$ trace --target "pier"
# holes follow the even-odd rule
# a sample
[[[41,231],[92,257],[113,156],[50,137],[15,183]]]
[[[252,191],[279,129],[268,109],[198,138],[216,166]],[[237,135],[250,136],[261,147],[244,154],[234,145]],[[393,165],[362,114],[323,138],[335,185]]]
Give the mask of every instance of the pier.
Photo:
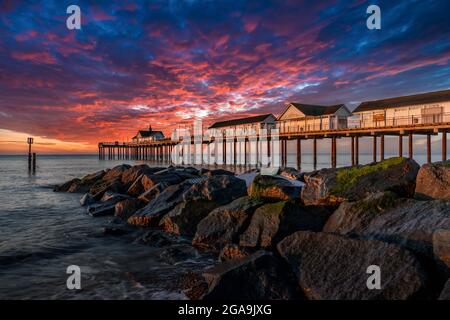
[[[431,136],[435,136],[441,133],[441,161],[447,160],[447,133],[450,129],[450,121],[443,123],[415,124],[398,126],[362,128],[357,127],[332,130],[317,130],[307,131],[283,130],[281,124],[277,124],[277,128],[280,129],[279,138],[281,165],[286,167],[287,161],[287,141],[295,141],[296,149],[296,165],[300,168],[302,164],[302,145],[304,141],[312,140],[313,148],[313,166],[317,168],[317,147],[319,142],[328,139],[332,142],[329,153],[332,167],[336,167],[337,163],[338,143],[339,139],[350,139],[350,162],[354,165],[359,165],[360,138],[372,138],[372,156],[373,162],[385,160],[385,136],[398,136],[398,156],[407,156],[413,159],[414,155],[413,137],[417,135],[426,136],[426,148],[427,162],[431,162],[432,147]],[[166,139],[156,141],[136,143],[116,142],[102,142],[98,144],[99,159],[136,160],[171,163],[170,155],[175,145],[183,142]],[[225,155],[227,146],[233,150],[232,156],[223,157],[222,165],[248,165],[248,152],[256,152],[256,158],[260,159],[260,150],[263,149],[262,142],[256,144],[255,150],[251,150],[250,141],[259,140],[260,136],[256,135],[243,138],[236,138],[232,141],[227,140],[223,145]],[[270,136],[267,140],[267,152],[274,149]],[[404,154],[404,140],[407,136],[407,154]],[[214,139],[210,141],[204,141],[203,145],[209,145]],[[192,135],[191,144],[195,143]],[[243,148],[238,144],[243,143]]]

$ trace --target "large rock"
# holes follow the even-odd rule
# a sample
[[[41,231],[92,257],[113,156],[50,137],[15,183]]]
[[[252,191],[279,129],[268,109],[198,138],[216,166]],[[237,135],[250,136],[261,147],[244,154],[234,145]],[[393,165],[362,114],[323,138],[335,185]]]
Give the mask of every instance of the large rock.
[[[435,199],[446,199],[450,200],[450,161],[446,161],[448,162],[443,162],[431,164],[424,164],[420,169],[417,176],[416,183],[416,187],[415,191],[418,198]]]
[[[214,209],[219,206],[217,203],[209,201],[187,201],[179,204],[162,218],[159,225],[164,231],[176,234],[177,235],[190,236],[194,236],[197,229],[197,224],[204,218]]]
[[[159,196],[160,193],[166,189],[169,185],[164,182],[162,182],[157,184],[140,195],[138,198],[140,200],[147,204],[158,196]]]
[[[360,232],[375,218],[379,215],[384,213],[388,209],[394,208],[402,202],[398,200],[397,195],[388,191],[375,193],[362,200],[351,202],[346,201],[340,204],[337,210],[330,216],[325,225],[323,231],[325,232],[336,233],[344,235],[349,235]]]
[[[179,175],[175,173],[171,173],[169,172],[170,173],[160,174],[153,174],[149,175],[147,174],[143,175],[142,180],[141,178],[141,183],[143,187],[143,191],[146,191],[152,188],[156,185],[160,183],[164,183],[168,185],[172,185],[180,183],[185,179]]]
[[[290,167],[282,167],[284,168],[280,168],[279,175],[288,179],[301,181],[305,181],[303,179],[305,173],[301,172],[298,170],[294,168]]]
[[[226,205],[217,208],[210,213],[197,225],[197,231],[192,243],[197,246],[210,249],[221,250],[225,245],[239,242],[239,236],[247,227],[252,214],[259,207],[264,203],[259,199],[247,197],[242,197]]]
[[[100,200],[106,192],[109,192],[120,193],[124,191],[123,186],[120,179],[116,177],[116,179],[109,180],[103,181],[105,180],[100,180],[89,189],[89,193],[92,194],[95,200]]]
[[[59,192],[82,193],[88,192],[93,185],[102,180],[106,173],[103,169],[99,171],[85,176],[81,179],[76,178],[54,188],[54,191]]]
[[[309,299],[322,300],[370,300],[374,299],[403,300],[419,297],[425,292],[426,279],[421,267],[416,258],[408,251],[397,246],[374,240],[359,240],[346,238],[337,235],[322,233],[315,233],[307,231],[298,231],[280,242],[277,247],[279,252],[291,266],[297,277],[298,283]],[[367,268],[373,265],[379,266],[381,271],[381,289],[369,289],[367,285],[369,278],[373,273],[367,274]]]
[[[427,201],[419,201],[412,199],[399,199],[394,201],[391,205],[387,204],[389,200],[377,202],[379,207],[373,204],[378,200],[370,199],[371,200],[345,204],[335,212],[325,226],[324,231],[336,233],[343,235],[353,235],[369,239],[375,239],[391,243],[397,244],[428,258],[434,258],[433,249],[433,233],[439,229],[450,230],[450,202],[441,200]],[[388,209],[383,209],[384,205]]]
[[[145,164],[140,164],[142,165],[136,165],[124,171],[121,177],[121,180],[124,185],[124,188],[127,189],[139,178],[141,178],[142,175],[147,174],[152,174],[162,169],[158,167],[149,167],[149,166]]]
[[[434,232],[432,240],[433,242],[433,250],[435,258],[440,269],[445,276],[450,277],[450,229],[439,229]]]
[[[334,169],[324,169],[303,175],[306,185],[302,190],[301,196],[303,202],[307,205],[324,205],[335,206],[347,200],[352,201],[362,199],[373,193],[388,191],[392,191],[403,197],[412,197],[414,193],[416,176],[419,169],[419,165],[414,160],[405,158],[391,158],[380,162],[362,166]]]
[[[164,249],[159,255],[160,259],[167,263],[172,265],[188,260],[195,260],[200,256],[199,252],[195,248],[190,245],[184,244],[179,244],[177,245],[173,245],[169,247]]]
[[[190,184],[182,183],[183,184],[172,185],[168,187],[155,198],[151,201],[143,208],[139,210],[132,216],[128,219],[128,223],[134,225],[145,227],[154,227],[158,226],[161,218],[170,211],[177,205],[184,201],[183,196],[184,192],[192,186]]]
[[[53,190],[55,191],[53,192],[69,192],[69,190],[73,190],[75,188],[80,184],[81,180],[77,178],[75,178],[60,185],[56,185]]]
[[[105,181],[109,181],[118,179],[121,181],[123,173],[129,169],[131,168],[131,166],[126,164],[121,164],[123,165],[119,165],[107,171],[102,180]]]
[[[114,215],[115,209],[116,204],[126,199],[129,199],[129,196],[121,194],[111,193],[113,192],[108,192],[103,195],[100,203],[96,203],[87,207],[87,213],[94,217],[105,216],[110,215]]]
[[[131,199],[126,199],[116,203],[115,207],[115,211],[114,215],[121,218],[126,220],[142,207],[143,207],[143,203],[139,200],[134,198],[129,198]]]
[[[236,174],[232,172],[227,170],[221,169],[216,169],[210,170],[206,169],[202,169],[200,173],[201,175],[209,177],[220,175],[226,175],[233,176]]]
[[[234,244],[229,244],[231,245],[226,245],[221,251],[219,255],[219,261],[223,262],[226,261],[238,259],[241,259],[250,255],[254,253],[257,249],[245,247],[242,247],[238,245]]]
[[[226,204],[240,197],[247,195],[247,191],[245,181],[236,177],[227,175],[215,175],[192,185],[190,189],[183,195],[186,202],[190,200],[195,201],[203,200],[208,201],[212,201],[219,204]]]
[[[249,189],[249,195],[255,198],[265,199],[269,201],[292,200],[298,200],[300,197],[301,187],[292,183],[292,182],[287,179],[275,176],[263,175],[257,175],[254,179],[252,184]]]
[[[179,243],[179,238],[176,236],[172,234],[167,233],[160,230],[149,230],[143,235],[137,239],[136,240],[137,243],[149,246],[161,248],[159,247],[165,247],[173,245]]]
[[[310,206],[308,207],[300,206],[290,202],[276,202],[278,203],[266,204],[258,208],[254,213],[249,226],[240,238],[240,245],[246,247],[268,247],[277,243],[287,236],[295,232],[300,230],[321,231],[325,223],[330,215],[329,211],[321,207]]]
[[[286,269],[284,264],[271,253],[263,251],[259,251],[252,255],[241,259],[228,261],[209,269],[205,271],[203,275],[208,285],[208,290],[202,300],[227,300],[231,299],[236,300],[286,300],[299,298],[300,296],[290,276],[289,270]]]

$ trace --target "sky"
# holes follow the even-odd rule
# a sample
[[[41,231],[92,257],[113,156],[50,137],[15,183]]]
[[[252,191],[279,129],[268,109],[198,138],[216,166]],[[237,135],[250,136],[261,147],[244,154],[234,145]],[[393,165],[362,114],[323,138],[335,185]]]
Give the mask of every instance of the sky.
[[[288,101],[323,105],[345,103],[351,110],[362,101],[446,89],[450,89],[450,4],[449,0],[433,1],[293,1],[188,0],[146,1],[19,1],[1,0],[0,5],[0,153],[19,153],[26,150],[25,137],[34,135],[38,152],[58,153],[95,152],[99,141],[127,141],[139,130],[150,126],[167,134],[180,123],[189,123],[195,118],[202,118],[205,123],[237,117],[268,113],[280,114]],[[381,30],[370,30],[366,27],[367,7],[376,3],[381,9]],[[81,10],[81,30],[69,30],[66,26],[67,6],[77,4]]]

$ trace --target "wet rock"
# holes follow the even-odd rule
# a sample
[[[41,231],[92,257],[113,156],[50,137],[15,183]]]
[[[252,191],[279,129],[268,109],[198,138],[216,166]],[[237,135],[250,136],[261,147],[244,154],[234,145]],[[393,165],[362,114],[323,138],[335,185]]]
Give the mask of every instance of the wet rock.
[[[165,262],[172,265],[188,260],[196,260],[199,256],[199,252],[193,247],[189,245],[184,245],[183,244],[179,245],[171,246],[163,250],[160,254],[160,258]]]
[[[136,165],[124,171],[121,177],[121,181],[124,186],[125,189],[129,189],[134,182],[144,174],[151,174],[159,170],[161,168],[151,168],[147,165],[146,164],[142,164],[140,165]]]
[[[285,168],[281,168],[278,174],[283,177],[293,180],[303,181],[303,179],[304,173],[294,168],[290,167],[283,167]]]
[[[117,193],[115,192],[108,191],[106,192],[105,192],[100,201],[103,202],[107,202],[116,203],[130,198],[128,195],[124,194]]]
[[[164,231],[176,234],[177,235],[190,236],[194,236],[199,222],[208,215],[211,211],[219,206],[217,203],[209,201],[187,201],[179,204],[162,218],[159,225]]]
[[[238,246],[240,245],[233,244],[229,244],[231,245],[226,245],[221,251],[219,255],[219,261],[223,262],[231,260],[240,259],[244,258],[254,253],[256,251],[249,248]]]
[[[194,245],[205,248],[219,250],[228,244],[238,243],[240,234],[246,229],[250,220],[251,216],[255,210],[263,204],[263,200],[247,197],[242,197],[226,205],[217,208],[210,213],[197,225],[197,231],[193,240]]]
[[[168,187],[155,198],[151,201],[143,208],[139,210],[132,216],[128,219],[128,223],[134,225],[145,227],[157,227],[159,223],[161,218],[175,207],[175,206],[184,201],[183,196],[184,192],[192,186],[189,184],[178,184],[176,185],[172,185]]]
[[[103,197],[106,192],[121,193],[123,190],[123,186],[119,178],[114,180],[106,181],[100,181],[90,188],[89,193],[92,194],[95,200],[99,200]]]
[[[250,256],[240,259],[228,261],[209,269],[205,271],[203,275],[208,285],[208,292],[203,296],[203,300],[264,300],[295,299],[301,297],[289,277],[289,273],[282,262],[275,257],[271,252],[259,251]]]
[[[389,191],[387,192],[380,192],[373,194],[362,200],[353,202],[343,202],[335,212],[330,217],[326,223],[323,230],[325,232],[336,233],[344,235],[349,235],[360,232],[377,216],[384,213],[387,210],[393,208],[401,203],[398,199],[397,195]]]
[[[130,199],[126,199],[115,204],[115,211],[114,215],[121,218],[126,220],[127,219],[144,206],[144,205],[141,201],[137,199],[132,198]]]
[[[116,180],[118,179],[121,183],[122,176],[125,171],[131,168],[131,166],[126,164],[122,164],[115,167],[108,171],[104,176],[102,180],[105,182],[108,181]]]
[[[280,242],[277,247],[279,252],[291,266],[298,279],[298,283],[309,299],[320,300],[405,300],[419,297],[425,292],[426,284],[426,277],[416,258],[408,251],[397,246],[374,240],[359,240],[346,238],[337,235],[322,233],[315,233],[307,231],[298,231]],[[367,268],[372,265],[379,266],[381,271],[381,290],[370,290],[367,286],[367,281],[370,276],[367,272]]]
[[[337,233],[343,235],[353,235],[367,239],[375,239],[399,245],[423,256],[433,259],[433,233],[439,229],[450,229],[450,202],[441,200],[427,201],[419,201],[412,199],[398,199],[391,205],[386,205],[388,209],[376,208],[371,199],[367,207],[372,209],[364,209],[366,205],[364,201],[350,205],[345,205],[350,209],[347,211],[343,210],[339,210],[330,217],[330,222],[327,222],[324,231]],[[379,205],[383,206],[383,201],[379,201]],[[349,214],[350,218],[342,218]],[[357,207],[352,210],[352,206]]]
[[[138,197],[146,191],[142,183],[142,180],[145,175],[143,174],[137,178],[131,185],[128,189],[126,193],[131,196],[136,197]]]
[[[163,182],[157,184],[143,193],[138,197],[138,199],[147,204],[158,196],[163,191],[169,186],[167,183]]]
[[[80,202],[81,206],[85,206],[90,205],[95,203],[96,201],[92,195],[88,193],[86,193],[80,200]]]
[[[173,234],[169,234],[160,230],[150,230],[138,239],[135,241],[138,243],[150,246],[157,247],[163,247],[167,246],[172,245],[178,242],[178,238],[174,235]]]
[[[233,176],[223,175],[217,175],[206,179],[192,185],[189,190],[186,191],[183,197],[185,201],[197,201],[201,200],[210,201],[220,204],[226,204],[240,197],[247,195],[246,185],[244,181]]]
[[[432,237],[433,247],[433,252],[438,266],[442,273],[448,277],[450,277],[450,229],[439,229],[434,232]]]
[[[259,198],[264,199],[269,201],[292,200],[298,200],[300,197],[301,187],[292,183],[288,180],[280,177],[264,175],[259,175],[255,177],[251,186],[249,189],[249,195],[255,198]]]
[[[168,185],[172,185],[180,183],[185,179],[182,178],[178,175],[174,173],[167,173],[165,174],[160,174],[144,175],[141,180],[141,184],[142,184],[144,190],[142,191],[146,191],[150,189],[156,185],[156,184],[163,183]]]
[[[72,190],[76,188],[75,186],[77,186],[80,184],[81,180],[77,178],[76,178],[59,185],[55,186],[53,190],[55,191],[53,192],[69,192],[70,189],[71,191],[72,186],[74,186]]]
[[[276,203],[266,204],[256,209],[253,215],[249,226],[240,238],[240,245],[244,247],[268,247],[274,245],[290,234],[300,230],[321,231],[330,214],[328,210],[322,207],[311,206],[307,207],[302,206],[289,202],[278,202]]]
[[[448,279],[439,297],[439,300],[448,301],[450,301],[450,279]]]
[[[419,169],[419,165],[414,160],[405,158],[391,158],[380,162],[362,166],[334,169],[324,169],[310,173],[305,174],[304,178],[306,185],[302,190],[301,195],[302,201],[307,205],[320,205],[335,206],[347,200],[352,201],[363,199],[374,193],[387,191],[391,191],[403,197],[412,197],[414,193],[416,176]]]
[[[206,282],[201,273],[192,271],[188,271],[180,276],[176,281],[174,291],[177,290],[182,291],[189,299],[194,300],[198,300],[208,291],[208,286]]]
[[[417,198],[430,199],[445,199],[450,200],[450,161],[446,161],[448,162],[444,162],[429,164],[424,164],[420,169],[417,176],[415,193]]]
[[[114,215],[115,211],[115,205],[119,202],[129,198],[129,196],[121,194],[111,193],[113,192],[108,192],[103,195],[100,203],[96,203],[92,205],[88,206],[87,211],[88,214],[94,217],[106,216],[110,215]]]

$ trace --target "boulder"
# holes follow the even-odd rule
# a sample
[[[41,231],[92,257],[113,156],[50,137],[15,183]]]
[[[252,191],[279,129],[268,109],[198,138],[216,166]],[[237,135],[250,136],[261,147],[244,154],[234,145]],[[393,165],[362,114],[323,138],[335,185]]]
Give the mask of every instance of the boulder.
[[[450,229],[439,229],[434,232],[432,237],[433,247],[433,252],[437,263],[442,273],[448,277],[450,277]]]
[[[179,204],[162,218],[159,225],[164,231],[184,236],[194,236],[197,228],[197,224],[204,218],[214,209],[219,206],[217,203],[209,201],[186,201]]]
[[[124,171],[121,177],[121,181],[124,186],[125,189],[127,189],[139,178],[144,174],[151,174],[159,170],[159,168],[151,168],[147,165],[146,164],[142,164],[140,165],[136,165]]]
[[[244,247],[234,244],[229,244],[231,245],[226,245],[221,251],[219,255],[219,261],[223,262],[226,261],[238,259],[241,259],[250,255],[256,251],[251,248]]]
[[[301,197],[303,202],[307,205],[321,205],[336,206],[345,201],[353,201],[363,199],[373,193],[388,191],[392,191],[403,197],[412,197],[414,193],[416,176],[420,166],[412,159],[398,157],[367,165],[335,169],[323,169],[310,173],[305,174],[304,178],[306,185],[302,188]]]
[[[226,244],[238,243],[240,234],[247,228],[251,216],[255,210],[264,203],[259,199],[247,197],[241,197],[226,205],[217,208],[210,213],[204,219],[199,222],[195,236],[192,243],[197,246],[209,249],[221,250]]]
[[[80,200],[80,204],[81,206],[85,206],[90,205],[95,203],[96,201],[92,195],[88,193],[86,193]]]
[[[283,177],[293,180],[303,181],[304,173],[294,168],[290,167],[283,167],[285,168],[281,168],[278,174]]]
[[[132,216],[128,219],[128,223],[134,225],[145,227],[157,227],[159,223],[161,218],[175,207],[175,206],[184,201],[183,196],[184,192],[189,189],[192,185],[183,183],[183,184],[172,185],[168,187],[155,198],[146,205],[146,206],[139,210]]]
[[[95,200],[100,200],[106,192],[121,193],[123,190],[123,186],[119,178],[117,178],[117,179],[105,181],[102,180],[93,185],[89,190],[89,193],[92,194]]]
[[[450,202],[441,200],[427,201],[419,201],[412,199],[398,199],[391,205],[383,203],[383,200],[379,201],[380,208],[375,208],[371,199],[368,205],[362,201],[345,205],[349,210],[347,211],[338,209],[330,218],[330,222],[327,223],[323,231],[336,233],[347,236],[352,235],[367,239],[375,239],[399,245],[408,249],[422,256],[434,259],[433,246],[433,233],[439,229],[450,229]],[[382,205],[386,205],[388,209],[383,209]],[[371,209],[364,209],[367,207]]]
[[[147,204],[154,199],[163,191],[169,186],[167,183],[163,182],[157,184],[143,193],[138,197],[138,199]]]
[[[117,236],[121,236],[129,233],[127,230],[119,228],[114,228],[107,227],[103,228],[103,233],[104,235]]]
[[[117,192],[106,191],[100,200],[102,202],[111,202],[115,203],[131,198],[127,195],[125,194],[115,193]]]
[[[115,180],[118,179],[121,183],[122,176],[124,172],[131,168],[131,166],[126,164],[122,164],[115,167],[108,171],[107,171],[102,180],[106,182],[107,181]]]
[[[298,231],[281,241],[277,246],[279,252],[291,266],[298,279],[298,283],[309,299],[318,300],[403,300],[420,297],[425,292],[426,284],[426,278],[420,265],[415,257],[408,251],[396,246],[375,240],[361,240],[351,239],[336,235],[323,233],[315,233],[307,231]],[[369,289],[367,285],[369,278],[374,273],[368,273],[368,267],[373,265],[379,266],[381,271],[381,289]]]
[[[245,181],[242,180],[233,176],[225,175],[216,175],[218,176],[213,176],[194,184],[185,193],[183,197],[185,201],[191,200],[193,201],[197,201],[201,200],[210,201],[220,204],[226,204],[240,197],[247,195],[247,191]]]
[[[202,300],[282,300],[295,299],[300,296],[290,276],[289,270],[286,269],[284,264],[271,253],[263,251],[259,251],[250,256],[240,259],[228,261],[207,270],[202,274],[208,285],[208,289]]]
[[[300,198],[301,187],[284,178],[275,176],[261,175],[257,175],[254,179],[252,184],[249,189],[249,195],[255,198],[265,199],[269,201],[292,200],[296,200]]]
[[[146,191],[150,189],[155,186],[155,185],[160,183],[164,183],[168,185],[172,185],[176,184],[181,183],[184,179],[179,176],[178,174],[174,173],[167,173],[163,174],[159,174],[143,175],[142,180],[141,178],[141,183],[143,187],[143,191]]]
[[[126,220],[127,219],[131,216],[138,210],[143,207],[143,203],[139,200],[134,198],[129,198],[131,199],[126,199],[117,203],[116,202],[114,216],[119,217]]]
[[[146,175],[142,174],[135,180],[127,190],[127,194],[134,197],[138,197],[146,191],[142,183],[142,179]]]
[[[130,198],[126,195],[111,193],[106,193],[101,200],[101,202],[88,206],[87,211],[88,214],[94,217],[105,216],[110,215],[114,215],[115,211],[115,207],[117,203],[124,200]]]
[[[446,161],[448,162],[444,162],[429,164],[424,164],[420,169],[417,176],[415,193],[417,198],[430,199],[444,199],[450,200],[450,161]]]
[[[448,279],[439,297],[439,300],[446,301],[450,301],[450,279]]]
[[[250,225],[240,237],[240,246],[247,247],[268,247],[274,245],[290,234],[300,230],[321,231],[330,214],[325,208],[312,206],[306,207],[289,202],[282,201],[276,203],[266,204],[256,209],[251,219]]]
[[[53,190],[55,191],[53,192],[69,192],[69,190],[73,189],[80,184],[81,180],[77,178],[75,178],[60,185],[56,185]],[[72,187],[73,186],[75,187]]]
[[[375,193],[362,200],[351,202],[346,201],[340,204],[337,210],[330,216],[325,225],[323,231],[325,232],[336,233],[344,235],[349,235],[360,232],[364,228],[377,216],[383,214],[386,210],[391,209],[400,203],[397,195],[388,191]]]

